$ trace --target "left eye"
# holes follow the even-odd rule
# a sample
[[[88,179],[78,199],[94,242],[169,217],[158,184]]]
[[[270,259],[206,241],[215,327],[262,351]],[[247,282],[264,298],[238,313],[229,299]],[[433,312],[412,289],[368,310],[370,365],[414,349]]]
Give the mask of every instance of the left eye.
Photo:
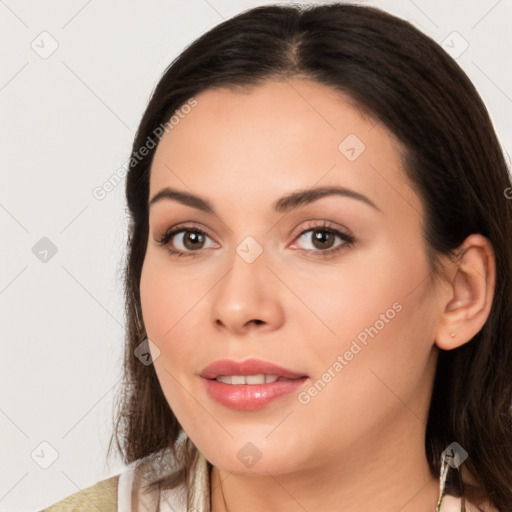
[[[302,240],[306,243],[306,247],[301,247],[308,251],[310,250],[327,252],[327,251],[336,249],[341,245],[350,245],[353,241],[352,237],[332,228],[313,228],[302,231],[296,240]],[[335,246],[336,239],[341,241]]]

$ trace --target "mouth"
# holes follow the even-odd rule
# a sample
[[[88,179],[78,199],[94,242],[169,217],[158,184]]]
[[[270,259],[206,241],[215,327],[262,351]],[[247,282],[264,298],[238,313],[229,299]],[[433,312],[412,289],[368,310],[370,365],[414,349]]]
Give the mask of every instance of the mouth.
[[[274,382],[280,379],[292,380],[307,377],[307,374],[296,372],[291,370],[266,361],[255,359],[248,359],[240,362],[232,360],[219,360],[207,366],[201,371],[200,376],[206,379],[216,379],[220,377],[228,377],[235,380],[235,384],[264,384],[260,377],[268,378],[270,382]],[[249,382],[241,382],[241,378],[249,378]],[[251,378],[259,379],[251,382]],[[232,382],[225,382],[230,384]]]
[[[200,375],[204,382],[208,396],[223,406],[233,409],[246,411],[260,409],[279,398],[298,390],[309,378],[308,376],[262,360],[251,359],[240,362],[229,360],[217,361],[203,369]]]
[[[281,382],[295,380],[297,380],[275,375],[258,374],[254,375],[233,375],[229,376],[221,375],[217,376],[214,380],[230,385],[246,385],[267,384],[275,382]]]

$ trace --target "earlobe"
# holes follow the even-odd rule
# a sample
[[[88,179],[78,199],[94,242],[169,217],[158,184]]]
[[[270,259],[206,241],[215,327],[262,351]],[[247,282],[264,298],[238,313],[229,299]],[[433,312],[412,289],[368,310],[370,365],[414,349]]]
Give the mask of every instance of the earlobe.
[[[493,248],[489,240],[481,234],[472,234],[466,238],[461,247],[461,255],[449,289],[450,297],[440,306],[443,308],[437,328],[435,340],[438,347],[444,350],[451,350],[458,347],[471,340],[481,329],[487,320],[490,312],[494,295],[495,279],[495,261]]]

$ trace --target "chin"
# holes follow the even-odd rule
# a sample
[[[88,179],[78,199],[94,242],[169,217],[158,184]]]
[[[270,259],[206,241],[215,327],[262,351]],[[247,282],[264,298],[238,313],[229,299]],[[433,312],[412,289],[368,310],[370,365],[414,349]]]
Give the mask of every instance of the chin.
[[[220,470],[239,475],[252,475],[285,474],[298,469],[303,461],[298,458],[304,457],[304,451],[296,448],[302,445],[289,437],[287,443],[283,437],[277,436],[272,442],[265,438],[266,434],[253,435],[249,433],[242,436],[237,436],[225,443],[220,443],[215,446],[209,445],[208,441],[196,443],[196,445],[203,455],[215,466]]]
[[[269,461],[268,456],[265,461],[263,457],[262,458],[250,464],[248,460],[247,464],[241,462],[238,458],[228,457],[225,455],[221,455],[219,460],[211,460],[210,462],[220,470],[238,475],[268,476],[268,474],[275,475],[288,473],[293,471],[295,468],[290,465],[289,461],[278,461],[276,457],[272,457]]]

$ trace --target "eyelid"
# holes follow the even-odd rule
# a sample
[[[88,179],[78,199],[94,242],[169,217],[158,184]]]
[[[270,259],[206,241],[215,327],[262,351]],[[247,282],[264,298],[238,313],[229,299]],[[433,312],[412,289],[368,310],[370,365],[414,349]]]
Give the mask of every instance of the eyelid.
[[[183,230],[195,230],[204,232],[208,234],[208,229],[201,225],[192,221],[188,222],[189,221],[184,221],[162,229],[160,232],[162,236],[172,231]]]
[[[155,242],[159,245],[164,245],[168,244],[171,239],[178,234],[182,232],[191,231],[196,231],[204,234],[212,240],[218,245],[214,237],[211,236],[208,229],[200,225],[193,222],[183,222],[174,225],[169,228],[164,229],[160,231],[160,235],[154,237]],[[186,251],[190,253],[196,252],[199,254],[200,250],[196,251]]]
[[[351,231],[347,228],[343,226],[330,222],[332,221],[322,220],[318,220],[308,221],[307,225],[300,228],[293,236],[294,241],[305,233],[311,231],[322,231],[322,230],[334,232],[337,236],[341,236],[345,239],[349,239],[353,242],[355,242],[355,237]],[[320,252],[326,252],[325,250]]]

